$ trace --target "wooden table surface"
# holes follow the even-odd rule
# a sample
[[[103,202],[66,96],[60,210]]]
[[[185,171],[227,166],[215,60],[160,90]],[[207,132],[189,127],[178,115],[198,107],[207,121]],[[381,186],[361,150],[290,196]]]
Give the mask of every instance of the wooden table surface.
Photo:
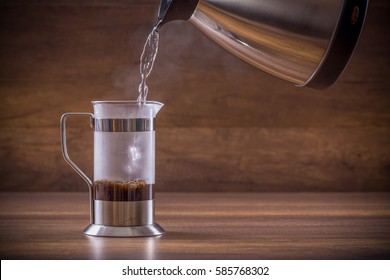
[[[390,193],[156,193],[156,221],[165,228],[166,232],[161,238],[111,238],[87,237],[81,232],[88,224],[88,193],[0,193],[0,259],[390,259]]]

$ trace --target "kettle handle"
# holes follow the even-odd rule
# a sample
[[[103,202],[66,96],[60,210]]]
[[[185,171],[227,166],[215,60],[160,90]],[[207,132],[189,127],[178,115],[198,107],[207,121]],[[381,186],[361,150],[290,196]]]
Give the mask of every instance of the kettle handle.
[[[86,182],[87,183],[90,190],[91,192],[92,190],[92,182],[88,176],[70,159],[67,148],[66,135],[66,121],[69,116],[89,116],[90,118],[90,125],[93,129],[94,125],[94,115],[91,113],[84,113],[76,112],[74,113],[66,113],[62,115],[60,122],[61,145],[62,153],[65,160]]]

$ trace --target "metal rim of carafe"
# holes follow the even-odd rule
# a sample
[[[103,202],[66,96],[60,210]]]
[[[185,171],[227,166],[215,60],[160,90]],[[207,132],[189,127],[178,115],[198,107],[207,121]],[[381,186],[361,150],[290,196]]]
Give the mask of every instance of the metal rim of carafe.
[[[135,100],[110,100],[108,101],[92,101],[90,102],[94,105],[99,104],[118,104],[137,105],[158,105],[163,106],[164,104],[160,102],[156,101],[150,101],[142,102]]]

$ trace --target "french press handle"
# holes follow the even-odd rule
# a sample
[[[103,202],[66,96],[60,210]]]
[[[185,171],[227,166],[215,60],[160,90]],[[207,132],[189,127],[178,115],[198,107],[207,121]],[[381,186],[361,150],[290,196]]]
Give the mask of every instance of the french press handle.
[[[90,118],[90,125],[93,129],[94,125],[94,115],[91,113],[85,113],[76,112],[72,113],[67,113],[63,114],[60,121],[61,143],[62,152],[63,156],[66,161],[87,183],[91,193],[92,193],[92,186],[93,186],[92,182],[88,176],[70,159],[67,149],[66,134],[66,121],[69,116],[89,116]]]

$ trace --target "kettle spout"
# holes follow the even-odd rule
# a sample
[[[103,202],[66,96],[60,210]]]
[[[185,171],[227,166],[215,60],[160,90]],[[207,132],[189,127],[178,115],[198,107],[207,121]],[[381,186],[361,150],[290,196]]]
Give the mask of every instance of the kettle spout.
[[[155,23],[155,28],[158,29],[163,25],[168,22],[176,20],[187,20],[191,17],[195,10],[199,0],[161,0],[158,13],[158,19],[156,25]]]

